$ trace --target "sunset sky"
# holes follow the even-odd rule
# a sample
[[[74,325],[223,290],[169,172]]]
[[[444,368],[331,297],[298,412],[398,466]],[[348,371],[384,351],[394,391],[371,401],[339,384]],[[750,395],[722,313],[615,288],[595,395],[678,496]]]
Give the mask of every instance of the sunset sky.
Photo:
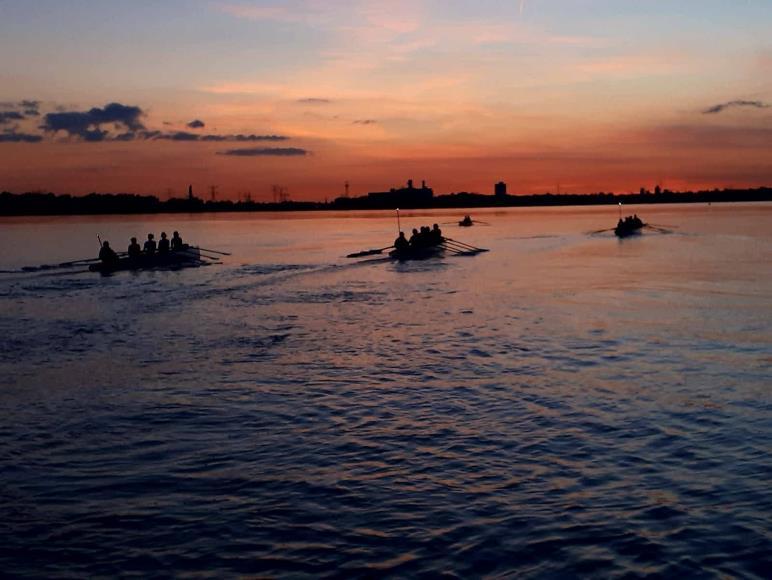
[[[628,191],[660,184],[670,189],[772,185],[772,0],[296,0],[280,1],[151,0],[0,0],[0,191],[123,192],[182,196],[190,183],[202,197],[211,185],[218,185],[219,197],[235,199],[247,192],[256,200],[270,200],[272,184],[287,186],[293,200],[334,198],[349,180],[353,196],[423,178],[439,193],[462,191],[492,192],[494,182],[504,179],[512,193]]]

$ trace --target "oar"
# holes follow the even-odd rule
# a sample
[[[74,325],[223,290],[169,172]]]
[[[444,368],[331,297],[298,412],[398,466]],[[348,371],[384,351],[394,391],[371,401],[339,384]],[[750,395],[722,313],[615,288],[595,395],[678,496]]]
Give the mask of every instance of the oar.
[[[198,252],[197,253],[201,256],[211,259],[217,260],[222,259],[218,256],[214,256],[204,253],[201,248],[198,248]],[[186,252],[193,254],[196,254],[195,249],[184,249],[181,251]]]
[[[665,224],[654,224],[648,223],[644,225],[665,228],[677,228],[678,226],[671,225]]]
[[[441,245],[445,250],[450,251],[457,256],[471,256],[489,250],[477,249],[469,249],[462,246],[452,246],[447,244],[444,241]]]
[[[617,228],[607,228],[609,229],[605,229],[588,232],[588,235],[593,235],[607,232],[615,230]]]
[[[460,246],[449,245],[446,243],[442,243],[441,245],[444,249],[448,251],[452,251],[456,255],[474,255],[484,250],[471,249]]]
[[[454,242],[445,238],[439,244],[445,246],[443,247],[454,248],[458,248],[464,250],[466,250],[470,249],[463,245]]]
[[[449,251],[453,252],[455,254],[466,254],[464,253],[472,252],[472,250],[464,249],[455,246],[447,245],[449,244],[443,242],[439,245],[446,250]]]
[[[88,259],[83,259],[66,262],[59,263],[58,265],[51,267],[67,267],[87,264],[92,263],[100,262],[100,258],[90,258]],[[127,255],[127,252],[118,252],[117,255],[122,256]]]
[[[197,253],[194,248],[185,248],[174,251],[180,254],[184,254],[192,258],[197,258],[201,261],[200,256],[211,260],[218,260],[221,258],[213,256],[210,256],[201,252],[200,249]]]
[[[367,256],[372,255],[379,254],[386,250],[393,248],[395,246],[391,245],[386,247],[379,249],[368,250],[350,254],[345,257],[350,258],[355,258]]]
[[[488,249],[480,248],[459,241],[446,237],[443,240],[453,242],[461,246],[465,247],[469,249],[478,251],[479,252],[485,252],[489,251]]]
[[[199,250],[201,250],[216,254],[229,256],[233,254],[216,250],[215,250],[199,247]]]
[[[475,224],[490,225],[490,223],[483,221],[478,220],[474,220],[473,223]]]
[[[644,224],[643,228],[644,227],[649,228],[657,232],[667,234],[672,233],[672,230],[667,229],[649,224]]]
[[[93,258],[89,259],[84,259],[71,261],[67,262],[63,262],[58,264],[59,267],[67,267],[80,265],[84,265],[89,263],[98,262],[100,261],[99,258]]]
[[[467,252],[469,251],[478,252],[489,251],[486,249],[479,248],[465,244],[460,243],[453,240],[449,240],[445,239],[443,242],[446,246],[457,249],[461,251]]]
[[[481,252],[483,250],[472,249],[462,246],[456,245],[452,245],[447,242],[442,242],[442,247],[449,251],[453,251],[455,255],[474,255]]]
[[[220,252],[216,252],[211,250],[207,250],[196,246],[185,245],[180,248],[171,250],[170,249],[170,253],[178,253],[198,254],[205,257],[213,259],[220,259],[218,255],[218,257],[209,256],[203,253],[203,251],[216,253],[220,253],[224,255],[231,255]]]

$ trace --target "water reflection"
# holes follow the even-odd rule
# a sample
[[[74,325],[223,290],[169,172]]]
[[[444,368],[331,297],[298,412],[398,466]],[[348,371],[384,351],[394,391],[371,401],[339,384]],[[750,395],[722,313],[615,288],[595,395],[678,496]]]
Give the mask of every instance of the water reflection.
[[[772,498],[768,489],[770,338],[772,211],[765,206],[636,208],[648,220],[681,225],[672,236],[643,235],[629,244],[585,233],[614,221],[615,208],[509,210],[478,214],[493,225],[449,235],[493,251],[479,256],[399,263],[379,258],[360,262],[342,257],[358,249],[379,247],[395,235],[391,215],[243,216],[172,216],[186,239],[233,252],[220,267],[99,277],[83,273],[60,276],[0,276],[0,397],[6,412],[0,430],[2,568],[14,575],[156,574],[159,569],[225,575],[511,575],[766,575]],[[73,240],[72,246],[51,248],[60,260],[82,255],[78,235],[87,227],[120,232],[159,230],[170,216],[36,221],[39,240]],[[12,219],[0,230],[1,246],[23,248],[0,262],[2,269],[48,261],[48,248],[24,243],[29,225]],[[403,215],[403,222],[445,221],[438,217]]]

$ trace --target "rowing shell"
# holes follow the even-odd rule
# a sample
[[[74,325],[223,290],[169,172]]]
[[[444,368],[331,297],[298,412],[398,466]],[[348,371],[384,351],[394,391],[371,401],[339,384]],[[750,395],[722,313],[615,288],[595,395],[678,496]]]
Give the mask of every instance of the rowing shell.
[[[402,250],[394,250],[389,253],[389,256],[394,259],[401,261],[412,260],[422,260],[443,255],[445,251],[445,247],[438,245],[430,246],[414,248],[409,248]]]
[[[622,226],[618,226],[614,228],[614,232],[617,237],[622,238],[628,237],[633,235],[637,235],[641,233],[641,229],[646,225],[644,224],[636,225],[638,224],[626,225],[623,224]]]
[[[113,263],[106,263],[102,262],[90,265],[89,270],[93,272],[110,273],[118,271],[147,269],[158,268],[175,268],[199,265],[201,262],[201,257],[200,248],[188,246],[181,250],[168,252],[163,254],[158,253],[151,255],[141,255],[135,258],[124,257]]]

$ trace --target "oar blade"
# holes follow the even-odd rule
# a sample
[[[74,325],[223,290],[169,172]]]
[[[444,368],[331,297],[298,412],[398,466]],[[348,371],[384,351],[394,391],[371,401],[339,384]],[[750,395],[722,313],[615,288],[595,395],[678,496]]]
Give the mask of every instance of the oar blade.
[[[470,250],[460,251],[462,250],[456,251],[455,255],[460,256],[474,256],[489,250],[481,249],[479,250]]]

